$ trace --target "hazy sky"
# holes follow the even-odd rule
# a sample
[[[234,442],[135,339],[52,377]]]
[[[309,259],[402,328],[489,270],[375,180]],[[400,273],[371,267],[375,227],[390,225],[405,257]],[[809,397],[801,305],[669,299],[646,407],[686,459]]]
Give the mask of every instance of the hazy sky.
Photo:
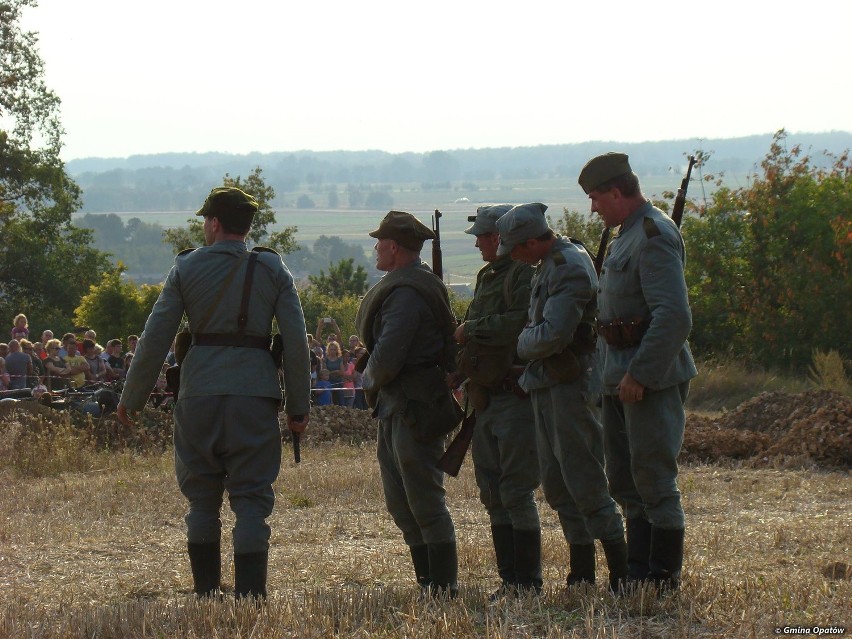
[[[301,150],[380,149],[392,152],[570,143],[592,140],[632,141],[726,137],[772,132],[783,126],[792,132],[852,131],[852,48],[849,44],[852,4],[847,0],[772,1],[748,0],[621,2],[432,0],[428,2],[271,0],[203,1],[40,0],[38,7],[24,10],[24,27],[38,32],[49,85],[60,97],[66,135],[63,159],[179,151],[265,152]]]

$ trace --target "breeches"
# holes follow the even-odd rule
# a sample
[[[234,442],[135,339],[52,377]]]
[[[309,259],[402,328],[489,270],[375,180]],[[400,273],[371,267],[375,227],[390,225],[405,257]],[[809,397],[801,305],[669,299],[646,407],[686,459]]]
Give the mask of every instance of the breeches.
[[[232,532],[235,554],[262,552],[268,550],[270,529],[265,520],[272,512],[274,501],[273,484],[279,472],[281,456],[281,437],[277,413],[277,401],[271,398],[235,396],[205,396],[184,398],[178,401],[174,411],[175,427],[174,440],[176,476],[181,491],[189,501],[189,511],[185,518],[189,543],[206,543],[219,541],[221,532],[220,512],[224,491],[228,492],[230,506],[237,519]]]
[[[607,471],[613,496],[622,507],[627,518],[644,518],[660,528],[683,529],[685,522],[677,482],[678,467],[677,460],[683,441],[685,422],[684,403],[688,393],[689,382],[684,383],[658,391],[646,390],[642,401],[631,404],[622,403],[616,395],[604,395],[602,411],[605,439]]]
[[[442,472],[435,467],[444,451],[444,437],[427,443],[415,439],[413,425],[407,423],[402,412],[379,420],[377,454],[387,510],[402,532],[406,544],[410,546],[455,541],[454,523],[446,506]]]
[[[602,428],[596,417],[596,410],[589,397],[581,391],[580,382],[574,382],[533,390],[531,395],[535,414],[539,463],[543,490],[549,504],[558,514],[566,538],[570,544],[590,544],[594,539],[613,540],[623,536],[623,523],[615,502],[609,494],[604,464]]]
[[[488,408],[476,412],[476,421],[471,447],[474,464],[476,481],[480,491],[480,498],[488,513],[492,525],[511,525],[517,529],[540,529],[540,524],[534,493],[540,482],[535,436],[535,426],[532,406],[529,399],[520,399],[511,393],[491,393]]]

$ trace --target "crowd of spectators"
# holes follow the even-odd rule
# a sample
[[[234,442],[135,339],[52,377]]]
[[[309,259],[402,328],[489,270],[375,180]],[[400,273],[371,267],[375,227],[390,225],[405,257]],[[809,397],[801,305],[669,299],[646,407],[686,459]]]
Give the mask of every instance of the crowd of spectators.
[[[320,318],[315,333],[307,335],[311,360],[311,375],[313,391],[313,403],[318,406],[333,405],[344,406],[366,410],[367,406],[361,383],[361,373],[356,370],[355,363],[366,350],[358,335],[351,335],[346,343],[349,348],[343,348],[342,334],[336,321],[332,318]],[[322,334],[326,333],[324,342]]]
[[[34,396],[48,390],[55,391],[70,388],[77,388],[97,382],[107,382],[124,379],[139,337],[131,334],[127,339],[128,347],[127,354],[122,351],[122,340],[117,338],[109,340],[105,349],[98,343],[95,331],[86,329],[81,339],[73,332],[66,333],[58,340],[50,329],[42,332],[39,341],[31,341],[27,317],[22,313],[14,318],[9,343],[0,342],[0,391],[32,389]]]
[[[0,344],[0,391],[9,390],[33,389],[34,393],[75,388],[98,382],[109,382],[123,379],[130,365],[139,339],[136,334],[126,337],[127,351],[123,350],[124,342],[118,338],[107,340],[105,348],[98,343],[95,331],[87,330],[80,336],[72,332],[65,333],[60,339],[55,338],[51,330],[44,330],[39,341],[30,341],[28,322],[26,315],[20,314],[14,318],[10,342]],[[314,335],[307,334],[311,360],[311,374],[314,405],[339,405],[366,410],[367,406],[361,383],[361,373],[355,370],[355,363],[367,351],[357,334],[350,336],[344,344],[339,326],[333,318],[320,318]],[[175,363],[172,351],[166,361],[166,365]]]

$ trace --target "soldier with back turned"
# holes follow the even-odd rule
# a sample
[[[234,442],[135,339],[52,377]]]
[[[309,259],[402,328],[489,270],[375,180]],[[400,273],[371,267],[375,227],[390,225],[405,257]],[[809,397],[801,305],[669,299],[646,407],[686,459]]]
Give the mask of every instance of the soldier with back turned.
[[[266,520],[274,507],[273,485],[281,464],[281,435],[277,416],[281,397],[277,365],[270,353],[270,327],[275,317],[283,340],[283,372],[286,394],[285,412],[290,430],[301,433],[307,424],[310,401],[310,372],[304,318],[292,277],[278,254],[268,249],[248,250],[245,240],[258,205],[253,197],[234,187],[214,188],[197,214],[204,217],[205,247],[179,253],[147,321],[126,378],[118,413],[123,424],[131,424],[130,412],[143,409],[185,312],[193,340],[181,363],[179,392],[174,410],[175,469],[180,490],[190,503],[186,517],[188,548],[195,592],[203,597],[219,593],[221,572],[220,542],[221,532],[220,510],[225,490],[237,519],[233,531],[234,564],[234,590],[237,597],[265,598],[270,530]]]

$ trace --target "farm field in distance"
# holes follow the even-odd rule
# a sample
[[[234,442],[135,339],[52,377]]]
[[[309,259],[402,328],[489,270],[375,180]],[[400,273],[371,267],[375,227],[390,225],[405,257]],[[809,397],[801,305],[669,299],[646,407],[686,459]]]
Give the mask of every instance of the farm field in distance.
[[[472,237],[462,233],[470,224],[466,217],[475,214],[477,206],[487,203],[512,203],[541,202],[548,205],[548,215],[555,221],[561,218],[563,207],[584,212],[589,212],[588,199],[575,181],[550,179],[546,180],[521,180],[480,187],[477,192],[460,188],[424,191],[416,184],[393,185],[390,193],[394,201],[393,208],[407,211],[415,215],[425,224],[429,224],[435,209],[441,210],[441,239],[444,258],[445,280],[449,283],[472,282],[482,263]],[[297,241],[310,247],[320,235],[341,237],[345,243],[358,243],[370,257],[375,241],[366,234],[376,228],[387,211],[343,208],[331,209],[321,206],[326,199],[325,193],[311,195],[318,204],[314,209],[300,209],[279,204],[294,201],[299,192],[278,194],[275,206],[277,223],[268,230],[275,231],[287,226],[298,226]],[[124,224],[133,217],[168,228],[184,226],[195,214],[195,210],[181,211],[115,212]],[[648,197],[661,197],[664,190],[676,191],[683,176],[643,176],[643,187]],[[341,201],[346,199],[345,185],[337,185]],[[700,194],[699,185],[694,185],[690,196],[694,198]],[[431,262],[428,243],[424,248],[423,258]]]

